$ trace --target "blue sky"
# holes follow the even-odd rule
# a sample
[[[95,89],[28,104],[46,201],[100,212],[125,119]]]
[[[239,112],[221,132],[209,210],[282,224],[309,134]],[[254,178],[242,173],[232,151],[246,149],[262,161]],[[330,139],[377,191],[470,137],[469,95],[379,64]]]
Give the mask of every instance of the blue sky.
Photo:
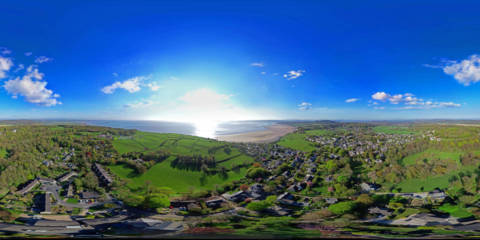
[[[480,46],[477,40],[480,35],[479,3],[474,1],[281,1],[67,1],[20,1],[2,2],[0,41],[0,118],[138,119],[188,121],[214,121],[260,119],[349,119],[480,118]]]

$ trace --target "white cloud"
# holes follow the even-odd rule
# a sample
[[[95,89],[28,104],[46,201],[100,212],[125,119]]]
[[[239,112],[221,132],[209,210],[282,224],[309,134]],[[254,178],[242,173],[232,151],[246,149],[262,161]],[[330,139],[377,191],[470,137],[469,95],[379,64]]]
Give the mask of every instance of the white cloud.
[[[258,67],[264,67],[264,63],[262,62],[254,62],[250,64],[251,66]]]
[[[23,96],[27,102],[28,102],[44,106],[54,106],[58,104],[63,104],[56,99],[60,97],[60,95],[55,93],[51,90],[46,88],[47,82],[42,80],[45,74],[39,72],[37,66],[29,66],[26,73],[23,77],[19,77],[6,81],[3,86],[6,91],[15,99],[19,96]]]
[[[15,70],[14,72],[17,72],[22,70],[26,68],[25,67],[23,64],[19,64]]]
[[[459,62],[455,61],[449,61],[443,68],[444,73],[451,75],[460,83],[466,86],[468,86],[473,83],[476,83],[480,81],[480,56],[475,54],[466,59]]]
[[[114,72],[111,74],[115,77],[118,77],[119,76],[118,73]]]
[[[359,99],[357,98],[348,98],[350,99],[346,99],[345,102],[348,103],[353,103],[359,101]]]
[[[283,75],[283,77],[287,79],[287,80],[291,80],[301,77],[305,71],[306,70],[300,70],[294,71],[296,70],[292,70]]]
[[[452,102],[440,102],[426,101],[421,98],[417,98],[414,94],[408,93],[391,95],[387,93],[383,92],[378,92],[372,95],[372,99],[382,101],[384,102],[388,100],[392,104],[397,105],[402,103],[404,106],[398,109],[423,109],[442,108],[455,107],[459,107],[462,105]],[[378,102],[369,101],[369,106],[378,105]],[[373,107],[377,110],[378,108]]]
[[[24,55],[26,56],[30,56],[34,53],[30,52],[25,52]]]
[[[312,105],[311,103],[306,102],[302,102],[302,103],[298,105],[298,109],[302,111],[305,111],[311,109]]]
[[[155,102],[151,100],[147,99],[148,100],[143,100],[137,101],[133,103],[125,104],[124,107],[129,108],[137,109],[142,108],[146,108],[151,106],[155,104]]]
[[[10,58],[2,57],[0,55],[0,79],[5,78],[6,76],[6,72],[8,72],[13,65],[13,63],[11,59]]]
[[[374,94],[373,93],[372,98],[375,100],[384,101],[388,99],[389,95],[387,93],[383,92],[378,92]]]
[[[141,76],[137,77],[134,77],[126,80],[122,82],[118,81],[110,85],[104,87],[100,90],[106,94],[110,94],[114,93],[116,89],[120,88],[125,90],[131,93],[137,92],[141,90],[141,81],[146,78]]]
[[[39,64],[52,61],[54,59],[50,58],[49,58],[45,56],[40,56],[35,59],[35,63]]]
[[[148,83],[147,86],[151,89],[149,90],[156,91],[157,91],[161,88],[162,88],[164,87],[160,85],[159,86],[157,82],[150,82],[152,83]]]
[[[398,94],[391,96],[389,99],[389,100],[392,104],[396,104],[400,103],[403,99],[402,100],[403,96],[402,94]]]

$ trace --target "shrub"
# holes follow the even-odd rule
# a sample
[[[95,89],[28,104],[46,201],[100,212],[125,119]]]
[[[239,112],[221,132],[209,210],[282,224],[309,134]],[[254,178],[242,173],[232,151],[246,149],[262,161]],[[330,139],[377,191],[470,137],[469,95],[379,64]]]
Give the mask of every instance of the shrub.
[[[168,198],[165,194],[158,193],[154,193],[146,197],[144,202],[144,206],[147,208],[157,208],[168,207],[170,206],[170,202]]]
[[[269,172],[266,170],[260,167],[253,167],[249,169],[248,168],[246,175],[249,178],[261,178],[267,176],[268,176]]]
[[[328,208],[328,210],[337,215],[342,215],[344,214],[353,212],[353,209],[354,211],[356,207],[356,203],[352,201],[344,201],[346,202],[341,202],[334,204],[330,205]]]

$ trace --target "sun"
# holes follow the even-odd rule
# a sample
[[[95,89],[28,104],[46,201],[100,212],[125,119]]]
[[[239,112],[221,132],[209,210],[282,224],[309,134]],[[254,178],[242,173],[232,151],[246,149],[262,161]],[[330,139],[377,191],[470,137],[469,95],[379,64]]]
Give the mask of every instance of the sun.
[[[216,131],[218,126],[220,122],[219,121],[211,120],[200,120],[196,121],[192,121],[195,128],[195,135],[198,136],[208,138],[215,138],[216,136]]]

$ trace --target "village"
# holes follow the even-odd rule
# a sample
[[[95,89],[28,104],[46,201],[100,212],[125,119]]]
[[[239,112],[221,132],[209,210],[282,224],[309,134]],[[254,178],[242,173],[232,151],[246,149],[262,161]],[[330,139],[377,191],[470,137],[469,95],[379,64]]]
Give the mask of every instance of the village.
[[[289,217],[298,218],[305,214],[327,210],[333,212],[336,206],[345,203],[356,203],[362,199],[385,198],[387,202],[368,200],[368,204],[357,204],[356,211],[366,212],[358,221],[370,224],[416,226],[427,226],[435,222],[448,226],[461,226],[472,224],[474,220],[466,221],[418,212],[399,219],[395,218],[401,208],[422,208],[426,206],[440,206],[449,196],[441,189],[419,192],[401,192],[389,191],[382,185],[364,178],[355,178],[347,164],[359,164],[382,163],[389,149],[400,148],[415,141],[418,137],[411,134],[389,134],[381,133],[369,134],[360,131],[336,136],[310,135],[304,139],[313,143],[318,149],[309,153],[275,144],[235,143],[235,147],[256,159],[251,168],[261,170],[232,183],[221,191],[211,191],[201,196],[177,196],[169,198],[169,207],[153,209],[132,207],[115,197],[111,190],[113,185],[119,180],[104,163],[92,162],[88,172],[79,173],[79,168],[73,160],[78,152],[73,148],[63,148],[60,156],[55,157],[54,161],[46,160],[41,163],[46,167],[62,167],[63,173],[54,178],[38,177],[21,184],[1,200],[2,206],[19,209],[15,204],[22,198],[33,198],[33,204],[21,209],[24,213],[12,223],[0,223],[0,232],[23,233],[35,235],[92,236],[105,236],[130,233],[160,235],[183,234],[194,226],[201,225],[204,218],[234,218],[247,219],[262,217]],[[82,189],[78,180],[90,174],[99,185],[94,188]],[[432,130],[424,133],[421,137],[436,142],[440,141]],[[147,164],[144,160],[132,154],[131,161],[137,164]],[[94,149],[101,150],[107,147],[104,142],[100,141],[94,144]],[[114,139],[109,135],[99,135],[100,139]],[[105,156],[110,158],[114,155],[106,151]],[[374,158],[370,159],[368,153],[373,153]]]

